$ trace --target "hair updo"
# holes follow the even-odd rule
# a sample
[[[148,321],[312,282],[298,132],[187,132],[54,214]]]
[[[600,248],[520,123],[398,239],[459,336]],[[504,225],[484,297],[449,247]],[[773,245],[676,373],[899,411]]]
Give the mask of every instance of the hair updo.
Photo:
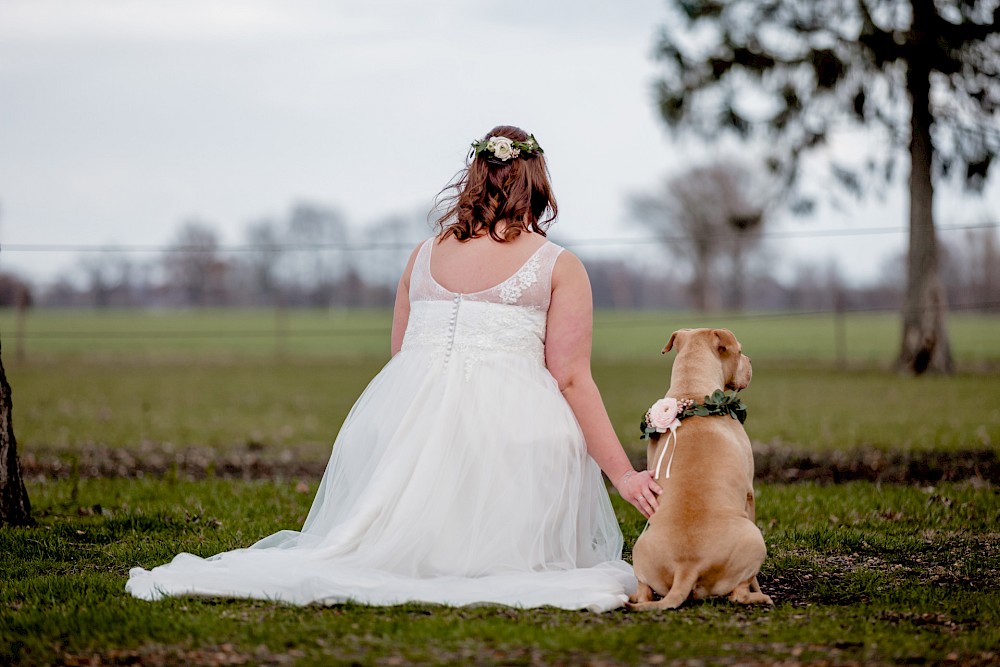
[[[477,156],[474,151],[470,156],[468,164],[439,195],[439,205],[445,209],[437,222],[441,240],[453,235],[460,242],[487,234],[496,241],[511,241],[523,232],[533,232],[545,236],[547,227],[556,219],[558,208],[552,192],[545,157],[539,150],[532,154],[522,151],[518,157],[503,161],[493,159],[484,152]],[[520,142],[527,141],[530,135],[523,130],[513,126],[496,126],[483,139],[501,136]]]

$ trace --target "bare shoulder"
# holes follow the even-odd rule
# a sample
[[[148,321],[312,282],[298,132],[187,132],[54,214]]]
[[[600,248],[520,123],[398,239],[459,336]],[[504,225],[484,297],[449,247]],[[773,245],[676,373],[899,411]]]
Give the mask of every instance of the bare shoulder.
[[[562,285],[570,285],[582,283],[589,283],[589,279],[585,268],[581,260],[573,253],[568,250],[564,249],[560,253],[553,268],[552,279],[553,289]]]
[[[416,244],[416,245],[411,252],[407,263],[410,267],[414,262],[417,255],[421,249],[425,244],[428,240],[424,240]]]

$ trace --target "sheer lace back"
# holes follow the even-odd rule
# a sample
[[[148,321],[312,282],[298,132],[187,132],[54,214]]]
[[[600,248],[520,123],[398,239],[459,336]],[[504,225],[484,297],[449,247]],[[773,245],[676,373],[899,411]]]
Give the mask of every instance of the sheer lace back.
[[[537,249],[515,273],[499,284],[485,290],[469,293],[457,293],[446,289],[433,278],[430,268],[431,256],[435,239],[431,238],[424,242],[415,261],[410,282],[410,303],[418,301],[453,300],[457,294],[467,301],[482,302],[521,306],[543,311],[547,310],[551,294],[551,275],[555,262],[562,250],[560,246],[547,242]]]
[[[442,360],[446,368],[455,354],[460,355],[462,365],[468,378],[485,356],[495,354],[511,354],[543,365],[546,318],[551,296],[551,278],[553,268],[562,248],[548,241],[533,253],[515,273],[494,287],[473,293],[458,293],[445,289],[433,277],[429,268],[434,239],[425,242],[418,252],[410,278],[410,316],[403,342],[403,350],[419,347],[433,350],[432,361]]]

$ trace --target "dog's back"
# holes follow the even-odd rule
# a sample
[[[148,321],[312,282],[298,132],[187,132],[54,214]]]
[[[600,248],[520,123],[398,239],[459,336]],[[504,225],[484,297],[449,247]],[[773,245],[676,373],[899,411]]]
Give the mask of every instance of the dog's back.
[[[659,507],[633,548],[634,570],[639,583],[637,599],[632,608],[675,608],[693,594],[697,599],[713,595],[729,595],[735,602],[771,604],[770,598],[760,592],[755,578],[766,555],[763,538],[755,523],[753,488],[753,458],[749,439],[740,422],[728,415],[701,417],[688,417],[670,438],[662,436],[648,450],[649,469],[653,471],[664,491],[659,500]],[[738,364],[729,363],[730,374],[742,373]],[[682,366],[684,373],[694,372],[696,366],[690,363]],[[653,602],[653,592],[664,597]],[[702,359],[708,356],[704,350],[699,350]]]

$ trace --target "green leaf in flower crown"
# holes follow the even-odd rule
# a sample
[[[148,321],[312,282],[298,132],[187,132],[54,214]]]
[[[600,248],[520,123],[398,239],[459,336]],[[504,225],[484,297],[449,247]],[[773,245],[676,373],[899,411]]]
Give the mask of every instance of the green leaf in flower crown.
[[[709,410],[705,405],[699,405],[694,407],[694,414],[697,416],[706,416],[710,415]]]

